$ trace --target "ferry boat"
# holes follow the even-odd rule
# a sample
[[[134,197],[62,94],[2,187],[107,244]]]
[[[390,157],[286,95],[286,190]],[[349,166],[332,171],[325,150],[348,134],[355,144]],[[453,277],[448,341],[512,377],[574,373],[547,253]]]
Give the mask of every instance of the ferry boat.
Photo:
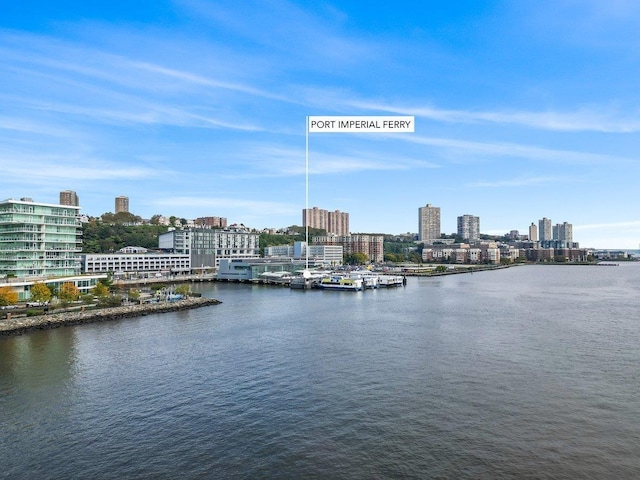
[[[333,274],[322,278],[318,285],[318,287],[322,289],[354,291],[364,290],[365,286],[364,280],[362,277]]]

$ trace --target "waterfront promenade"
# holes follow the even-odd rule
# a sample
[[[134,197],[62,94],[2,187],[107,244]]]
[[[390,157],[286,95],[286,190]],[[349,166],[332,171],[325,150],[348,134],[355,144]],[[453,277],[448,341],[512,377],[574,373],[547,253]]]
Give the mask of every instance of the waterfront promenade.
[[[20,335],[31,331],[51,329],[66,326],[123,319],[143,316],[151,314],[177,311],[203,307],[222,303],[218,300],[204,297],[190,297],[179,301],[148,304],[134,305],[69,312],[63,312],[51,314],[26,317],[9,318],[0,320],[0,336],[15,335]]]

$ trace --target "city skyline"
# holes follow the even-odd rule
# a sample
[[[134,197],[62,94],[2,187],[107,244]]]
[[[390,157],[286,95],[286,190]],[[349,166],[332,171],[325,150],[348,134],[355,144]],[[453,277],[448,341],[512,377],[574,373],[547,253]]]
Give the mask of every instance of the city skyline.
[[[128,195],[132,212],[147,219],[156,214],[193,218],[215,215],[259,229],[297,225],[305,202],[305,118],[309,115],[415,115],[415,134],[324,134],[309,136],[310,204],[350,213],[350,231],[398,234],[416,231],[415,209],[429,202],[441,208],[442,233],[457,232],[456,218],[468,211],[482,219],[482,234],[501,235],[514,229],[524,233],[543,216],[572,223],[572,235],[583,247],[637,249],[640,242],[640,215],[630,207],[640,200],[634,179],[639,175],[640,99],[636,91],[639,7],[636,2],[558,1],[541,8],[539,2],[430,2],[408,6],[368,2],[245,2],[185,0],[95,5],[66,1],[7,5],[0,21],[0,161],[4,167],[0,198],[28,198],[55,204],[61,191],[76,191],[83,214],[97,216],[112,210],[115,196]]]

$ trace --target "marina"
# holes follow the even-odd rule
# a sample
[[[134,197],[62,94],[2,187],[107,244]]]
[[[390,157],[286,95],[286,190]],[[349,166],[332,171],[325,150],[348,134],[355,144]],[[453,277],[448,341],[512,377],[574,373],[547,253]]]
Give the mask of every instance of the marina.
[[[258,284],[269,284],[289,287],[293,289],[307,289],[316,288],[328,290],[359,291],[381,287],[388,288],[406,285],[406,276],[400,275],[382,274],[366,270],[346,271],[304,270],[295,274],[288,272],[266,272],[251,282]]]

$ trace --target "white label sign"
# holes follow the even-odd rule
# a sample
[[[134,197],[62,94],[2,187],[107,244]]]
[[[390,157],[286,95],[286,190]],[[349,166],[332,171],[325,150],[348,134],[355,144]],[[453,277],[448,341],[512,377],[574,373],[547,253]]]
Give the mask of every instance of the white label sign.
[[[308,133],[413,133],[415,129],[415,116],[308,116]]]

